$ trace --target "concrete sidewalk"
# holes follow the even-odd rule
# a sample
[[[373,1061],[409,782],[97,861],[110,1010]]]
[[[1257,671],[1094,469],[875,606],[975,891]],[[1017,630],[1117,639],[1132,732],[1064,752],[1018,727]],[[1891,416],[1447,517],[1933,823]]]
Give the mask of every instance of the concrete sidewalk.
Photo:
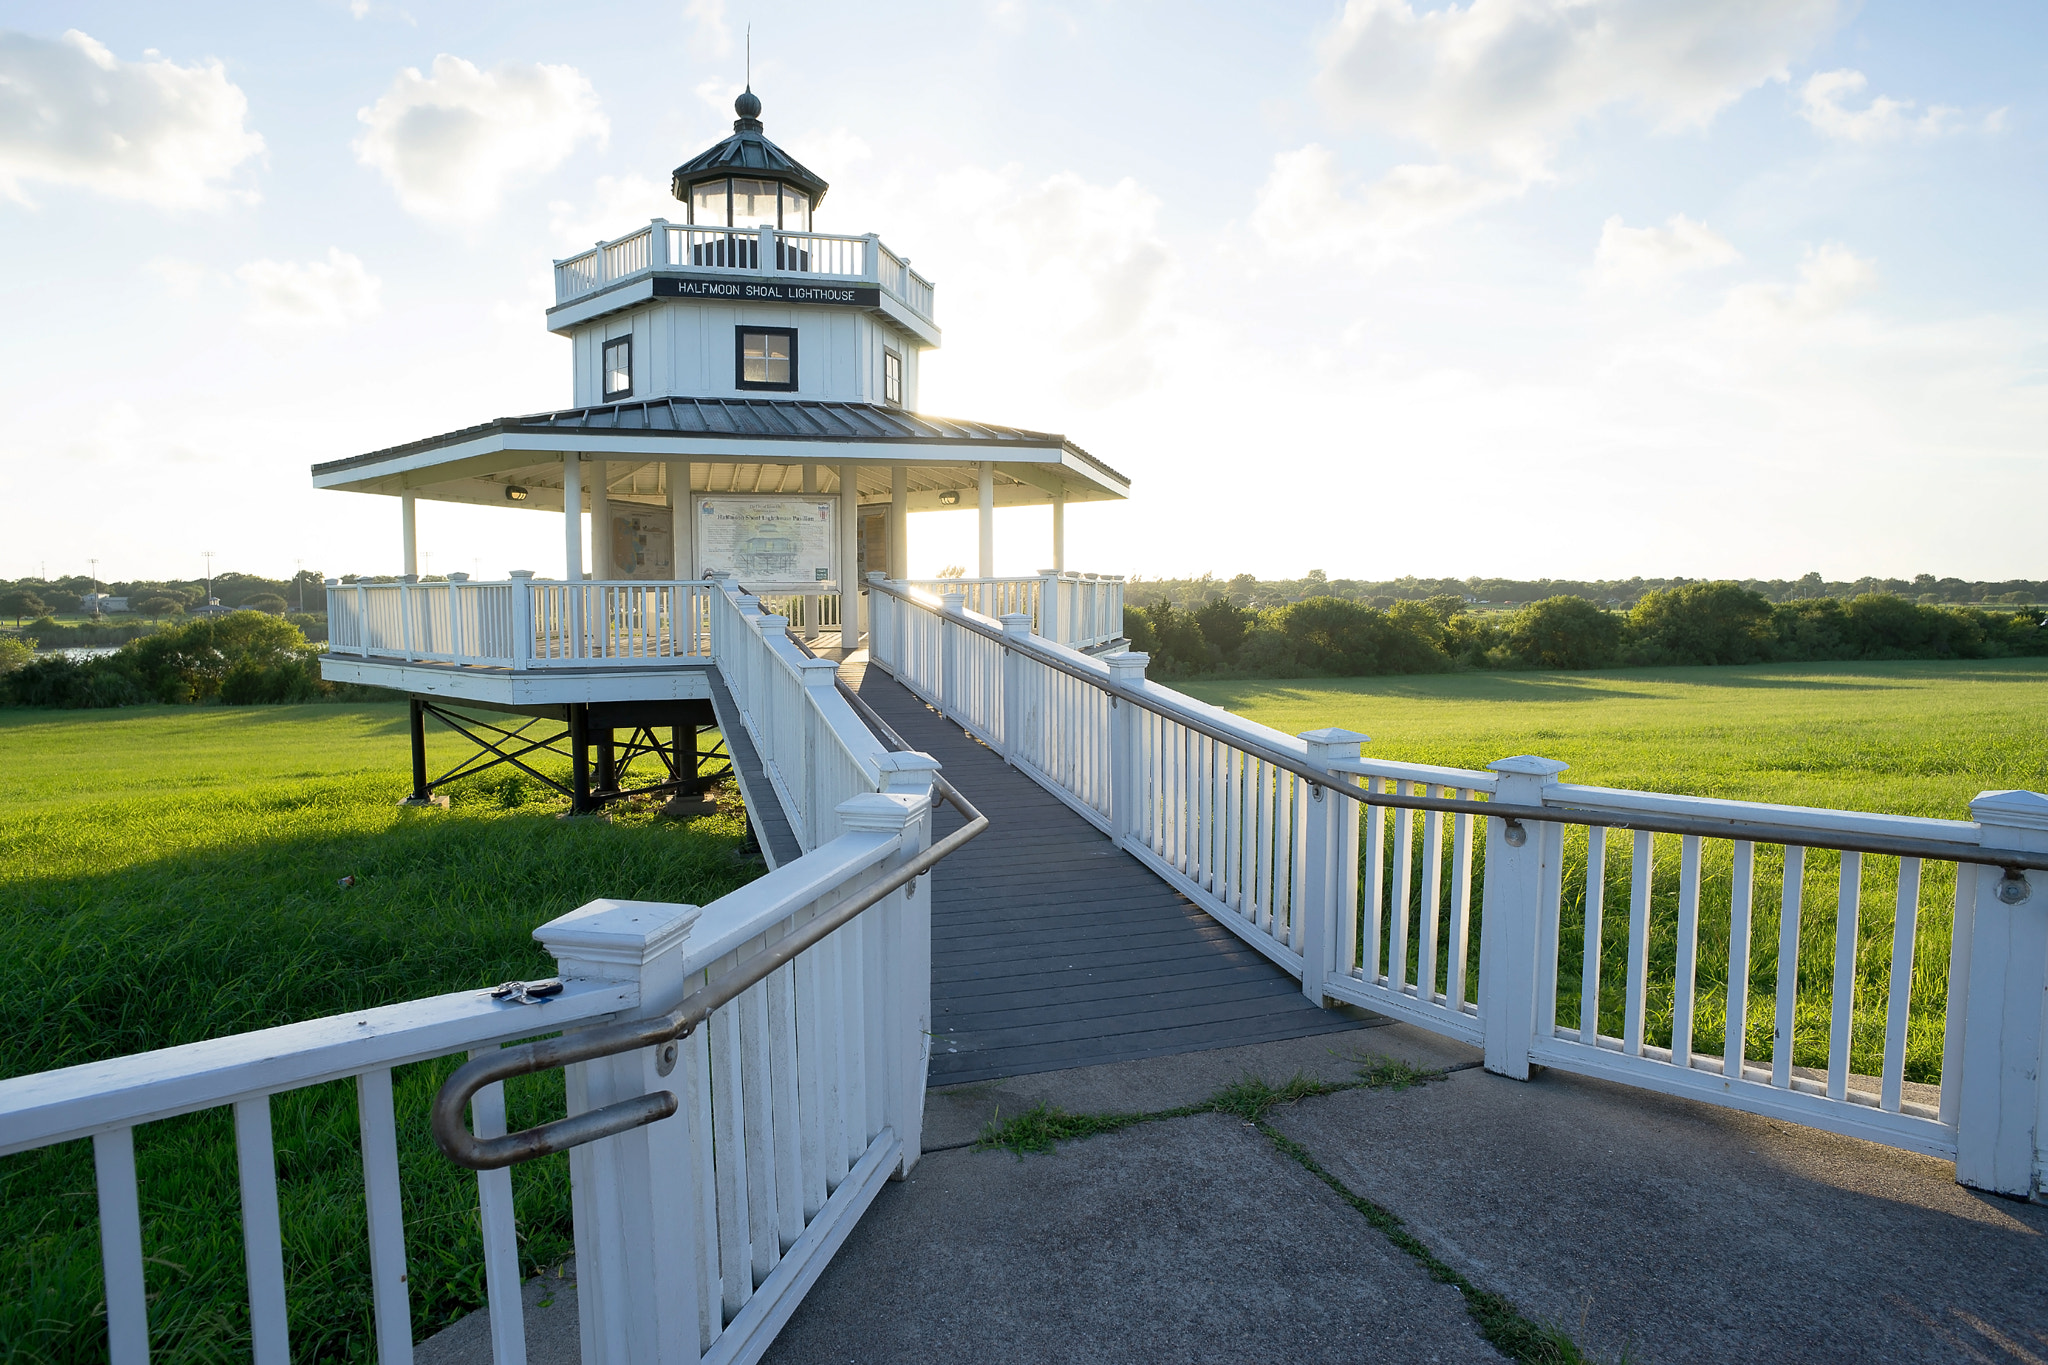
[[[1949,1164],[1741,1114],[1549,1072],[1525,1084],[1485,1074],[1472,1050],[1402,1025],[1048,1073],[930,1092],[924,1158],[908,1180],[887,1186],[767,1355],[770,1362],[1077,1361],[1496,1361],[1454,1288],[1439,1283],[1331,1190],[1242,1120],[1214,1113],[1145,1124],[1026,1157],[970,1149],[984,1122],[1045,1102],[1074,1113],[1152,1111],[1201,1101],[1248,1072],[1278,1085],[1300,1071],[1331,1082],[1351,1079],[1359,1051],[1452,1070],[1445,1079],[1404,1090],[1356,1090],[1273,1109],[1267,1123],[1303,1146],[1351,1191],[1392,1211],[1440,1258],[1535,1321],[1560,1325],[1595,1358],[1633,1361],[2048,1361],[2048,1208],[1979,1195],[1956,1186]],[[536,1348],[533,1365],[574,1360],[573,1291],[554,1291],[545,1315],[564,1356]],[[480,1314],[421,1347],[422,1365],[487,1358],[453,1349],[481,1344]]]

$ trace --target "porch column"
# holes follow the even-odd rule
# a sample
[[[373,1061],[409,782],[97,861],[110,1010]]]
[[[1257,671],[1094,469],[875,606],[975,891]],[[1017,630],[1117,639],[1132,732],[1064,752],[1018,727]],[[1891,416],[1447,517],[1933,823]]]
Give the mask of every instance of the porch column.
[[[581,582],[583,577],[582,528],[582,460],[580,455],[568,454],[563,457],[563,478],[565,553],[565,580],[571,582]]]
[[[860,630],[860,600],[858,579],[859,523],[857,475],[859,467],[850,463],[838,466],[839,503],[840,564],[838,574],[840,585],[840,608],[842,648],[850,650],[857,646]]]
[[[677,580],[689,580],[697,577],[694,516],[691,501],[693,481],[693,466],[685,461],[667,465],[668,505],[671,514],[672,540],[672,573]]]
[[[608,464],[602,460],[589,463],[591,524],[590,529],[592,578],[605,579],[615,576],[611,548],[611,523],[608,487]]]
[[[1064,515],[1066,504],[1066,496],[1063,490],[1054,496],[1052,508],[1052,566],[1055,572],[1063,572],[1066,568],[1064,549],[1065,537]]]
[[[418,573],[415,494],[410,491],[401,492],[402,554],[402,575],[413,579]]]
[[[803,634],[806,640],[816,639],[823,598],[821,594],[812,593],[803,598],[804,623]],[[817,494],[818,468],[815,463],[806,462],[801,465],[801,492],[805,498],[814,498]]]
[[[985,461],[979,464],[978,475],[979,517],[979,561],[978,576],[984,579],[994,578],[994,492],[993,463]]]
[[[909,466],[898,463],[892,466],[891,501],[889,521],[889,546],[886,572],[890,579],[900,581],[908,577],[907,562],[907,520],[909,493],[908,484]]]

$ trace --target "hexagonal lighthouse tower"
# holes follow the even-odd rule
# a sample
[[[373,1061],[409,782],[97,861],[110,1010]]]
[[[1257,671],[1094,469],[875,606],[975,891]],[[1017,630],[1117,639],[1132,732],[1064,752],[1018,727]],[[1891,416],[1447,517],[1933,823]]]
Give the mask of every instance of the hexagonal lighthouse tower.
[[[674,170],[682,221],[659,219],[558,262],[547,328],[570,342],[574,407],[507,418],[312,467],[315,488],[392,496],[399,501],[404,574],[398,583],[334,582],[325,673],[427,696],[544,707],[679,695],[684,680],[651,677],[689,667],[675,651],[619,650],[617,637],[642,628],[653,588],[679,589],[720,576],[775,604],[807,635],[849,652],[859,647],[868,574],[906,582],[910,513],[980,507],[979,578],[961,581],[977,610],[1008,611],[1019,596],[993,575],[995,507],[1049,505],[1054,529],[1037,582],[1085,582],[1090,627],[1074,608],[1054,634],[1065,643],[1098,648],[1119,633],[1121,582],[1067,572],[1062,539],[1066,503],[1127,497],[1129,481],[1061,435],[920,413],[920,357],[940,344],[934,285],[877,237],[820,230],[828,184],[764,135],[760,101],[750,90],[738,97],[732,134]],[[515,572],[510,583],[418,582],[414,508],[421,498],[563,517],[561,574]],[[590,672],[573,702],[556,695],[571,672]],[[1116,582],[1114,613],[1094,585]],[[689,624],[666,616],[663,628],[680,639]]]

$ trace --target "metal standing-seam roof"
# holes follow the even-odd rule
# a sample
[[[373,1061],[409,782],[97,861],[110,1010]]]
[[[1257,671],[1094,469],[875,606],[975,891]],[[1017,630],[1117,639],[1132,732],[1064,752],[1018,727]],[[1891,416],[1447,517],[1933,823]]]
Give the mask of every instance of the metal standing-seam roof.
[[[813,210],[821,203],[829,187],[826,182],[765,137],[759,118],[761,103],[750,89],[735,100],[736,118],[733,135],[678,166],[672,176],[672,192],[677,199],[688,202],[692,185],[734,173],[752,173],[801,187],[811,197]]]
[[[961,448],[959,458],[1002,458],[992,447],[1008,446],[1064,451],[1123,484],[1128,478],[1058,434],[929,416],[874,404],[796,399],[745,399],[671,396],[511,417],[353,457],[313,465],[316,477],[501,434],[535,435],[553,432],[606,432],[660,436],[732,437],[741,439],[906,444]]]

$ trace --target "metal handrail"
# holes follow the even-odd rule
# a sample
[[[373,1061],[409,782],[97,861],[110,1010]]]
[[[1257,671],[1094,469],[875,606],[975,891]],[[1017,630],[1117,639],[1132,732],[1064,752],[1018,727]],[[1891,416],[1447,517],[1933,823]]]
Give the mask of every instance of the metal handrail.
[[[966,823],[869,888],[815,917],[809,923],[685,997],[675,1009],[651,1019],[629,1021],[503,1049],[466,1062],[442,1085],[432,1108],[431,1127],[436,1143],[453,1163],[476,1170],[499,1169],[653,1123],[676,1113],[680,1103],[672,1090],[647,1094],[499,1137],[478,1139],[466,1126],[464,1111],[478,1092],[489,1085],[516,1077],[649,1047],[660,1047],[656,1073],[666,1076],[678,1061],[678,1043],[717,1010],[987,829],[990,822],[953,787],[934,775],[934,785],[961,811]]]
[[[1505,820],[1511,840],[1523,821],[1708,837],[1999,867],[2013,880],[2021,870],[2048,870],[2048,854],[2011,850],[1977,849],[1940,840],[1898,836],[1844,834],[1823,829],[1740,820],[1674,816],[1619,816],[1580,808],[1537,806],[1370,791],[1347,775],[1316,768],[1300,758],[1245,735],[1230,731],[1192,712],[1165,706],[1042,649],[1024,645],[1021,649],[1040,663],[1093,685],[1117,700],[1123,700],[1369,806],[1487,816]],[[1012,649],[1021,647],[1016,638],[964,615],[938,610],[932,614]],[[869,587],[929,612],[934,609],[881,581],[871,579]]]

